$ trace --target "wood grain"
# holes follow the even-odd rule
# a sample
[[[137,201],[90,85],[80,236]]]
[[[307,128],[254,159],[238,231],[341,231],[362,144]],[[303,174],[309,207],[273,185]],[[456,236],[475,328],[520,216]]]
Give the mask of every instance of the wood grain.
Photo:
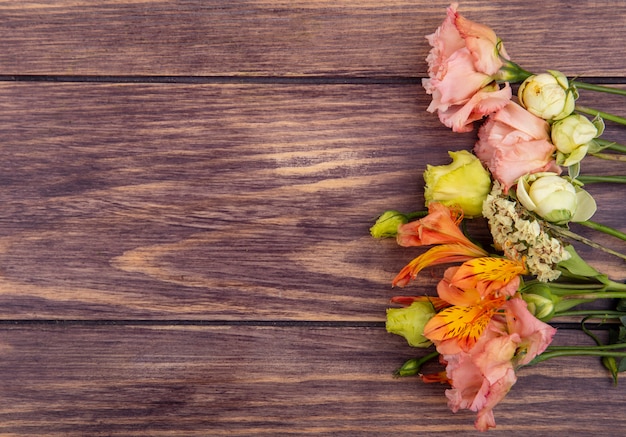
[[[238,326],[227,327],[139,326],[42,326],[2,327],[2,357],[0,371],[12,377],[0,379],[4,401],[0,407],[0,434],[5,435],[93,436],[264,435],[387,435],[391,433],[479,435],[473,432],[473,412],[449,412],[441,384],[426,385],[415,378],[394,379],[392,373],[398,365],[422,350],[411,351],[400,337],[385,333],[383,328],[272,327]],[[626,430],[626,421],[620,414],[603,421],[608,404],[617,411],[626,407],[621,388],[615,388],[595,358],[581,360],[560,358],[519,371],[519,380],[507,398],[495,409],[498,428],[489,435],[528,435],[529,430],[547,435],[618,435]],[[558,334],[561,344],[582,340],[569,330]]]
[[[78,75],[271,76],[425,76],[424,58],[429,48],[423,36],[429,34],[443,21],[448,0],[437,0],[428,2],[397,0],[376,1],[320,0],[279,1],[249,0],[230,3],[217,0],[198,0],[181,2],[138,0],[110,0],[97,2],[64,0],[50,2],[5,0],[0,3],[0,37],[4,44],[0,57],[0,75]],[[574,2],[563,0],[532,4],[526,1],[481,1],[461,1],[461,12],[469,18],[491,26],[504,41],[510,56],[530,71],[558,69],[570,75],[599,76],[622,76],[625,65],[620,56],[622,45],[621,36],[626,25],[626,3],[620,1],[587,0]]]
[[[385,333],[383,322],[394,274],[422,249],[401,249],[392,241],[375,241],[367,235],[373,219],[384,209],[421,210],[424,166],[449,162],[445,151],[471,148],[476,134],[453,134],[425,111],[429,101],[418,80],[426,74],[427,35],[442,22],[448,1],[186,0],[0,1],[0,292],[0,436],[245,436],[330,435],[334,436],[475,435],[472,413],[450,413],[441,385],[425,385],[415,379],[393,379],[392,372],[407,359],[424,352],[410,349],[401,338]],[[567,73],[625,84],[626,60],[622,55],[626,2],[597,0],[544,2],[467,0],[459,8],[465,16],[495,28],[513,59],[529,70],[559,69]],[[520,371],[518,383],[496,410],[498,428],[489,435],[615,436],[626,433],[623,387],[615,387],[597,359],[557,359]],[[624,231],[620,186],[588,185],[600,206],[596,220]],[[581,247],[585,258],[618,280],[626,279],[623,262]],[[622,98],[582,94],[581,102],[626,116]],[[586,159],[583,173],[622,174],[620,164]],[[427,272],[406,294],[433,293],[440,269]],[[556,344],[574,344],[591,341],[576,330],[559,329]],[[626,253],[626,245],[573,226],[575,230]],[[626,143],[626,131],[608,124],[606,138]],[[474,221],[471,230],[485,237],[484,222]]]
[[[0,181],[2,185],[0,221],[0,313],[2,318],[71,318],[122,319],[141,318],[315,320],[382,320],[387,300],[399,291],[390,289],[390,279],[422,249],[401,249],[394,242],[371,240],[367,229],[384,209],[419,210],[423,206],[421,174],[427,163],[440,164],[448,162],[446,151],[472,147],[474,134],[456,135],[441,127],[436,117],[424,111],[426,97],[416,85],[300,85],[24,84],[1,84]],[[619,210],[601,207],[600,221],[618,228],[622,225]],[[426,273],[412,292],[432,292],[437,278]],[[611,205],[611,192],[600,186],[595,192],[600,204]],[[621,263],[609,259],[606,272],[623,278]],[[610,174],[611,166],[593,161],[587,168]],[[588,252],[591,261],[607,261],[598,252]],[[480,220],[473,226],[479,236],[486,233]]]

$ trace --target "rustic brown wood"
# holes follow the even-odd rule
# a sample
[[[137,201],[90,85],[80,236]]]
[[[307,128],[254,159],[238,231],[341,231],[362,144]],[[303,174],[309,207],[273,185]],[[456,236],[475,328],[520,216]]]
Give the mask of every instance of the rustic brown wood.
[[[388,208],[422,209],[422,173],[426,165],[447,163],[446,150],[470,149],[476,134],[453,134],[425,111],[429,101],[418,81],[426,72],[427,35],[443,20],[448,1],[184,1],[0,1],[0,296],[0,436],[358,435],[473,435],[473,413],[450,413],[440,385],[425,385],[416,379],[394,379],[391,374],[404,360],[423,353],[407,346],[402,338],[386,333],[382,323],[389,298],[400,291],[391,289],[390,280],[421,249],[405,249],[367,236],[375,215]],[[596,0],[543,2],[470,0],[461,3],[462,14],[495,28],[513,59],[534,72],[553,67],[571,75],[606,77],[612,83],[625,84],[626,61],[622,55],[626,2]],[[615,388],[597,358],[562,358],[520,370],[518,383],[496,410],[497,429],[489,435],[617,436],[625,433],[623,385]],[[620,187],[596,183],[588,187],[601,207],[594,219],[625,231]],[[619,281],[626,278],[623,262],[579,245],[584,257]],[[582,93],[581,102],[626,116],[623,98]],[[619,174],[623,164],[587,159],[583,173]],[[433,293],[440,269],[434,269],[404,293]],[[555,344],[590,343],[590,339],[574,329],[559,329]],[[573,229],[626,253],[626,244],[573,225]],[[626,143],[626,131],[608,123],[605,137]],[[469,225],[479,235],[486,235],[483,222]]]
[[[473,435],[473,412],[449,413],[441,384],[425,385],[416,378],[393,378],[392,371],[407,358],[423,354],[422,350],[409,351],[403,340],[376,328],[270,327],[96,326],[6,326],[2,328],[2,392],[4,401],[0,407],[0,434],[7,435],[93,436],[266,435],[374,435],[435,433]],[[559,358],[519,372],[519,380],[507,398],[496,409],[497,429],[488,435],[528,435],[529,429],[544,435],[619,435],[626,427],[623,415],[606,418],[607,408],[618,412],[626,407],[622,387],[615,388],[595,358],[571,359]],[[558,334],[562,342],[580,341],[581,337],[567,331]],[[573,404],[582,414],[572,413]]]
[[[251,0],[232,2],[198,0],[181,2],[135,0],[131,1],[110,0],[97,2],[62,0],[50,2],[28,1],[5,1],[0,3],[0,40],[4,42],[0,58],[1,73],[7,75],[41,74],[80,75],[232,75],[291,76],[295,75],[366,76],[423,76],[425,72],[424,58],[427,52],[424,35],[432,32],[445,16],[446,0],[426,1],[389,0],[385,1],[314,0],[284,1]],[[504,40],[510,55],[529,70],[560,69],[570,75],[613,76],[622,74],[625,67],[614,59],[621,55],[621,36],[626,25],[626,4],[621,1],[594,0],[576,1],[563,0],[540,3],[524,1],[484,1],[461,1],[461,11],[468,17],[493,27]]]
[[[446,151],[472,147],[474,135],[456,135],[438,125],[437,117],[425,112],[426,96],[416,85],[198,85],[4,83],[0,87],[2,129],[0,140],[2,250],[0,256],[3,318],[68,318],[125,319],[129,318],[343,320],[383,320],[388,298],[399,291],[390,289],[391,278],[420,251],[398,248],[393,241],[375,241],[367,235],[374,218],[385,209],[422,210],[422,173],[427,163],[438,164],[448,162]],[[619,228],[622,224],[619,210],[602,207],[597,220]],[[433,293],[436,277],[426,275],[410,290]],[[602,175],[621,165],[592,162],[584,167]],[[595,189],[600,205],[611,205],[611,192],[600,186]],[[610,260],[608,272],[618,279],[625,277],[619,260]],[[607,262],[602,252],[586,251],[591,260]],[[623,251],[626,243],[606,241]],[[474,227],[484,235],[480,220]]]

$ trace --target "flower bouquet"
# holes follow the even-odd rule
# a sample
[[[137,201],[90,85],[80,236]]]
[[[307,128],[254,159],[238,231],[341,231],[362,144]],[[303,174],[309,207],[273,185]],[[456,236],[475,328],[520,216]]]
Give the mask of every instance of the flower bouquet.
[[[473,151],[448,152],[452,163],[440,166],[428,165],[424,173],[426,210],[409,213],[390,210],[383,213],[369,231],[374,238],[395,238],[401,247],[428,246],[427,250],[407,264],[392,281],[392,286],[405,287],[415,280],[423,269],[433,265],[450,264],[436,286],[436,295],[398,296],[391,300],[399,307],[387,309],[387,331],[403,336],[412,347],[435,349],[424,356],[407,361],[397,372],[398,376],[418,375],[426,382],[443,382],[451,386],[445,392],[451,410],[468,409],[477,412],[475,427],[483,431],[495,426],[493,410],[516,382],[516,370],[557,356],[598,355],[616,383],[619,374],[626,366],[626,292],[626,285],[609,278],[588,264],[577,253],[572,242],[588,244],[625,259],[624,255],[599,245],[569,230],[569,223],[576,222],[626,241],[626,234],[590,220],[597,208],[595,200],[582,186],[595,181],[626,182],[620,177],[581,176],[581,164],[588,155],[621,160],[626,147],[603,139],[604,120],[626,125],[625,118],[577,105],[579,90],[626,95],[622,90],[570,80],[557,70],[533,75],[510,60],[502,42],[491,28],[462,17],[456,3],[449,5],[444,23],[432,34],[426,37],[432,47],[427,58],[429,77],[422,80],[425,91],[433,97],[427,111],[438,114],[440,121],[455,132],[470,132],[480,123]],[[550,346],[556,330],[549,322],[561,316],[579,317],[582,330],[593,338],[597,346]],[[484,247],[463,231],[465,219],[481,219],[488,225],[491,241]],[[585,322],[592,317],[612,322],[610,343],[604,344],[586,328]],[[616,309],[594,310],[582,305],[601,299],[618,299]],[[436,359],[444,367],[441,372],[426,374],[421,371],[425,363]],[[511,84],[519,84],[515,99]]]

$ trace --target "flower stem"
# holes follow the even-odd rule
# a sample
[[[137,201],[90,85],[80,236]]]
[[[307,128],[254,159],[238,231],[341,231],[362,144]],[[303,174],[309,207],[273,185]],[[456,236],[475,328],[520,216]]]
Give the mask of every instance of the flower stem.
[[[419,374],[422,366],[431,360],[438,357],[439,353],[436,351],[434,351],[421,358],[414,358],[407,361],[395,372],[395,376],[401,377],[410,376],[414,376]]]
[[[405,214],[405,215],[409,220],[410,221],[417,218],[422,218],[428,215],[429,212],[427,210],[424,210],[420,211],[416,211],[409,213]]]
[[[589,153],[589,155],[593,156],[600,159],[616,161],[626,161],[626,156],[616,154],[600,153]]]
[[[601,92],[626,96],[626,90],[610,87],[600,85],[596,85],[583,82],[575,81],[570,81],[570,83],[577,87],[575,88],[588,90],[593,91]]]
[[[626,153],[626,146],[612,141],[606,140],[599,138],[597,138],[593,141],[595,141],[601,146],[606,149],[608,149],[624,153]]]
[[[616,115],[600,111],[595,109],[582,106],[576,105],[575,109],[579,112],[581,112],[589,115],[598,116],[598,115],[602,118],[606,120],[612,121],[626,126],[626,118],[621,117]]]
[[[595,349],[592,347],[587,347],[583,349],[574,349],[572,348],[564,350],[550,350],[539,355],[528,364],[533,365],[552,358],[568,356],[588,356],[611,357],[622,358],[626,357],[626,352],[617,352],[604,349]],[[625,345],[621,345],[621,347],[625,347]]]
[[[574,233],[570,231],[559,226],[546,223],[546,226],[561,236],[573,240],[578,241],[591,247],[598,249],[622,259],[626,260],[626,255],[622,254],[611,249],[605,247],[589,239]]]
[[[562,311],[555,315],[555,317],[577,317],[581,316],[598,318],[603,319],[616,319],[626,315],[626,313],[620,311],[608,310],[572,310],[570,311]]]
[[[626,242],[626,233],[622,232],[618,230],[602,224],[587,220],[588,221],[577,222],[582,225],[590,228],[607,234],[618,238]]]
[[[593,300],[606,298],[609,299],[617,299],[626,298],[626,292],[608,291],[603,292],[594,292],[586,294],[573,294],[566,297],[568,299],[572,299]]]
[[[576,179],[584,184],[593,183],[600,183],[604,182],[609,183],[626,183],[626,176],[620,176],[616,175],[612,176],[585,175],[584,175],[579,175]]]

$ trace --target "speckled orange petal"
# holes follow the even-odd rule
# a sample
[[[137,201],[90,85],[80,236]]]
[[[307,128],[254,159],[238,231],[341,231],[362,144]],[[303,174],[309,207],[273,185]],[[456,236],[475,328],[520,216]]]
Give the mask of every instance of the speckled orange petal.
[[[502,298],[485,301],[477,305],[468,307],[462,306],[454,306],[444,309],[435,315],[426,325],[424,329],[424,336],[434,342],[454,339],[462,350],[468,351],[473,347],[485,330],[491,319],[499,307],[503,305],[506,300],[503,296]]]

